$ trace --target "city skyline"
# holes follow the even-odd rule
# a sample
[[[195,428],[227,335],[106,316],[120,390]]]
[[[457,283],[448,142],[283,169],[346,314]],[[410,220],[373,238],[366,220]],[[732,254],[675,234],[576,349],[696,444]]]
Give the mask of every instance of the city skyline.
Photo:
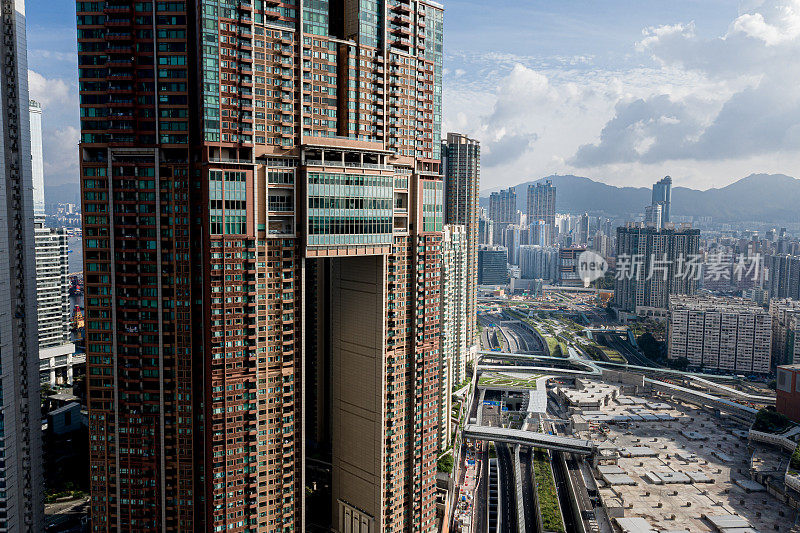
[[[747,121],[734,114],[738,102],[759,91],[780,94],[786,89],[773,73],[785,67],[786,49],[796,45],[797,36],[791,31],[791,11],[781,12],[781,6],[795,6],[793,1],[770,0],[754,7],[729,0],[671,2],[668,8],[653,0],[634,3],[619,1],[609,3],[600,13],[592,6],[524,7],[504,0],[493,6],[484,31],[476,33],[465,30],[475,23],[475,7],[471,1],[452,2],[448,7],[452,22],[445,41],[444,104],[444,129],[476,137],[484,143],[483,191],[557,173],[582,175],[615,185],[648,186],[655,176],[672,175],[676,186],[719,187],[752,173],[781,173],[798,176],[800,163],[778,139],[773,148],[754,143],[754,153],[738,159],[726,157],[709,144],[707,157],[692,154],[688,145],[689,158],[652,162],[625,143],[642,142],[640,147],[667,142],[670,131],[639,131],[634,123],[625,123],[637,116],[677,120],[695,136],[699,126],[686,118],[698,101],[709,101],[711,113],[730,102],[731,113],[724,118],[746,125]],[[30,59],[32,96],[41,100],[47,113],[44,124],[46,186],[77,182],[77,161],[70,147],[77,142],[78,128],[74,37],[73,4],[28,0],[33,43]],[[744,78],[729,71],[711,71],[680,56],[681,46],[696,51],[698,59],[710,61],[709,51],[722,42],[722,57],[734,58],[742,52],[764,59],[758,64],[741,64],[742,74],[765,77],[763,85],[755,87]],[[511,122],[502,130],[505,109],[516,109],[520,118],[543,105],[570,118],[556,125],[548,114],[531,122],[547,124],[532,131]],[[583,151],[586,162],[603,154],[604,163],[586,166],[569,165],[569,161],[578,155],[582,145],[598,145]],[[512,25],[502,32],[512,40],[494,39],[502,20]],[[588,127],[580,99],[592,106]],[[617,145],[600,139],[605,126],[610,140],[616,134]],[[609,161],[615,154],[628,153],[621,161]],[[629,115],[615,117],[617,105]],[[531,100],[532,108],[520,104],[521,99]],[[580,32],[581,40],[575,39],[571,32]],[[514,160],[505,166],[497,162]]]
[[[3,83],[0,236],[0,400],[0,529],[30,532],[420,533],[510,531],[782,530],[800,516],[800,178],[757,175],[702,192],[686,187],[714,186],[731,167],[800,162],[800,98],[788,99],[800,47],[800,0],[676,1],[668,8],[652,0],[613,0],[607,5],[539,5],[500,0],[487,7],[474,0],[288,0],[78,0],[67,32],[55,9],[34,5],[36,46],[26,40],[25,0],[6,0]],[[42,184],[77,171],[80,199],[74,205]],[[70,252],[81,256],[79,271],[70,272]],[[572,174],[604,175],[613,186]],[[75,42],[54,51],[66,34]]]

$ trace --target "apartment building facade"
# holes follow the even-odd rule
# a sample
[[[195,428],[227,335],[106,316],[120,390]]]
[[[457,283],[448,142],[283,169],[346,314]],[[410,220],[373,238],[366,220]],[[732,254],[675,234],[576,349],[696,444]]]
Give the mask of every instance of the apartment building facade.
[[[701,267],[698,254],[699,250],[700,230],[687,227],[661,229],[638,223],[630,223],[626,226],[617,228],[617,275],[615,285],[614,305],[619,309],[633,314],[637,307],[668,308],[671,295],[692,295],[696,293],[701,274]]]
[[[87,362],[91,456],[92,528],[102,532],[124,527],[170,531],[305,531],[310,511],[305,508],[305,466],[310,438],[331,463],[330,526],[339,531],[432,531],[435,527],[435,493],[441,317],[439,313],[443,191],[441,173],[442,6],[428,1],[317,2],[212,0],[135,2],[78,2],[78,41],[81,93],[81,158],[87,322]]]
[[[789,299],[774,299],[769,301],[769,312],[772,318],[773,336],[773,350],[772,355],[775,365],[791,365],[800,363],[800,326],[800,301]]]
[[[766,310],[745,299],[730,298],[674,296],[670,298],[669,315],[668,354],[669,359],[686,358],[691,366],[696,368],[722,370],[730,373],[767,374],[771,370],[772,317]]]
[[[466,321],[468,343],[473,344],[477,340],[477,249],[479,237],[479,212],[480,160],[480,142],[458,133],[448,133],[442,149],[445,195],[445,224],[464,226],[467,242],[467,274],[466,279],[467,301]]]
[[[543,245],[552,245],[556,227],[555,221],[556,207],[556,188],[550,179],[543,182],[539,182],[534,185],[529,185],[527,192],[527,221],[529,225],[533,225],[537,221],[544,221],[545,225],[549,228],[549,236],[547,242]]]

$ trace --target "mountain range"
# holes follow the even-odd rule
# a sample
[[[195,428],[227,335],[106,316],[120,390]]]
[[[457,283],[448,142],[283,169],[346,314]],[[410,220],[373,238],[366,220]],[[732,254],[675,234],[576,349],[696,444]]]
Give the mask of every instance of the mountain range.
[[[711,216],[715,222],[745,222],[754,221],[776,223],[800,223],[800,180],[783,174],[752,174],[725,187],[700,190],[683,187],[672,187],[672,214],[676,216]],[[617,187],[587,178],[571,175],[553,175],[537,180],[523,182],[516,186],[517,200],[517,209],[526,213],[528,186],[544,180],[551,180],[557,189],[556,200],[556,211],[563,213],[603,213],[607,215],[620,216],[642,213],[651,200],[651,188]],[[498,189],[481,192],[480,205],[487,207],[489,194]]]

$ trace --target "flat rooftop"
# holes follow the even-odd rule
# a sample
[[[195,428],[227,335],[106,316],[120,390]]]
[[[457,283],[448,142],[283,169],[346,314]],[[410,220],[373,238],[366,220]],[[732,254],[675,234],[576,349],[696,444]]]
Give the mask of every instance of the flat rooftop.
[[[604,405],[578,413],[590,423],[590,430],[578,432],[575,437],[611,444],[623,452],[613,465],[607,465],[595,473],[601,498],[610,506],[620,506],[624,514],[624,520],[615,519],[623,531],[674,531],[709,532],[731,529],[734,522],[745,532],[750,528],[759,531],[785,531],[796,513],[750,480],[751,454],[748,449],[745,427],[726,417],[721,418],[691,405],[662,398],[644,398],[649,403],[658,405],[658,414],[670,415],[670,419],[632,418],[644,407],[652,412],[656,406],[644,404],[624,394]],[[774,468],[773,456],[763,454],[755,461],[766,469]],[[602,414],[609,422],[600,421]]]

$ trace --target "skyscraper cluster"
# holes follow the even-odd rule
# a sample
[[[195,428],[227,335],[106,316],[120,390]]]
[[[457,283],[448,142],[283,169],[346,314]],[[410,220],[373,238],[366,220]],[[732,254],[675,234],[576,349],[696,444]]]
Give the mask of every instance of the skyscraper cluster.
[[[533,227],[537,227],[540,238],[530,244],[548,245],[552,245],[554,241],[554,231],[556,227],[555,221],[556,209],[556,189],[552,184],[552,180],[548,180],[543,183],[538,181],[535,185],[529,185],[527,193],[527,223]],[[543,222],[543,227],[540,227],[539,222]]]
[[[634,314],[640,307],[667,309],[671,295],[694,295],[697,289],[701,274],[701,265],[692,262],[699,253],[700,231],[687,227],[662,229],[637,223],[630,223],[625,226],[617,228],[617,275],[615,285],[614,303],[617,308]],[[625,273],[620,273],[621,268],[625,269]]]

